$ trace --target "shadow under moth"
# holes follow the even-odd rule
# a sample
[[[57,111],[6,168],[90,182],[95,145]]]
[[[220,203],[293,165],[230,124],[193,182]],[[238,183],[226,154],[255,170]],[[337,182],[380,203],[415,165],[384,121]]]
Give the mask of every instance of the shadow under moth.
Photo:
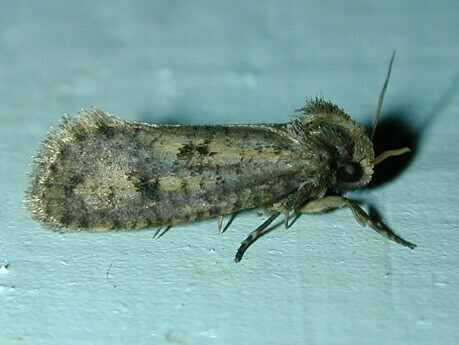
[[[159,125],[127,121],[94,108],[76,117],[64,117],[60,126],[51,130],[36,152],[30,177],[31,183],[26,193],[25,204],[32,217],[46,227],[61,231],[82,230],[99,231],[119,229],[126,230],[149,227],[168,227],[179,223],[218,216],[220,229],[224,215],[259,206],[267,210],[269,218],[243,241],[236,254],[235,261],[239,262],[247,248],[268,230],[269,225],[282,213],[287,227],[291,214],[318,213],[347,206],[361,225],[368,225],[384,237],[410,248],[416,246],[402,239],[383,224],[371,218],[357,203],[342,196],[345,192],[363,187],[371,181],[374,166],[386,158],[408,152],[407,148],[385,152],[375,158],[371,140],[378,120],[394,57],[393,54],[373,123],[373,133],[367,136],[364,129],[337,106],[321,99],[310,100],[295,119],[285,124],[209,125]]]

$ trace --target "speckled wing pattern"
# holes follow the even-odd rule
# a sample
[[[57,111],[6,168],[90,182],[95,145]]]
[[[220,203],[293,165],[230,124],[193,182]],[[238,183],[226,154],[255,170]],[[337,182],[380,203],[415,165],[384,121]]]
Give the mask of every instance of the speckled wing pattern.
[[[226,214],[258,206],[270,207],[273,203],[285,201],[293,194],[298,200],[298,191],[303,188],[303,197],[307,199],[309,190],[305,189],[305,180],[320,168],[321,161],[287,128],[290,124],[267,125],[192,126],[188,125],[158,125],[130,122],[95,109],[76,117],[65,117],[60,127],[53,129],[39,149],[34,161],[34,168],[31,174],[31,184],[26,197],[26,205],[34,218],[51,228],[77,229],[82,228],[98,230],[139,228],[150,226],[161,226]]]

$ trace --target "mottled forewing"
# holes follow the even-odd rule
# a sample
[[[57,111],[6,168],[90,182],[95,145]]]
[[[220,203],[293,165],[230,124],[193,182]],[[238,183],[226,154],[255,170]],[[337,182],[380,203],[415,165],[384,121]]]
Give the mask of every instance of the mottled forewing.
[[[283,125],[199,126],[159,126],[128,122],[97,111],[75,118],[68,119],[61,128],[52,131],[37,156],[27,203],[37,219],[52,227],[105,229],[118,228],[137,228],[152,225],[158,226],[221,215],[256,206],[268,206],[298,191],[305,176],[313,173],[313,157],[302,149],[301,143],[288,135]]]

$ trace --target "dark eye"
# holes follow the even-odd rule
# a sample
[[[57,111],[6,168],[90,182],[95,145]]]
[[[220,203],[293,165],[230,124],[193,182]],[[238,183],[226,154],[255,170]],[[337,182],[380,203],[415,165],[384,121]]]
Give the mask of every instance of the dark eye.
[[[342,181],[343,182],[349,182],[347,183],[356,182],[361,178],[363,174],[363,170],[361,166],[359,164],[355,162],[349,162],[339,167],[337,173],[338,179]]]

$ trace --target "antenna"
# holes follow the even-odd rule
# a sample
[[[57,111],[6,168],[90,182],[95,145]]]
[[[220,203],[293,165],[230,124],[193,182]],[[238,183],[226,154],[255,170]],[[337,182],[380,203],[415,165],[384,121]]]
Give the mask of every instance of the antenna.
[[[391,73],[391,72],[396,51],[394,50],[393,54],[392,54],[387,73],[385,81],[379,97],[378,105],[373,119],[372,126],[372,130],[370,138],[371,142],[373,139],[377,124],[381,113],[382,105],[386,91]]]

